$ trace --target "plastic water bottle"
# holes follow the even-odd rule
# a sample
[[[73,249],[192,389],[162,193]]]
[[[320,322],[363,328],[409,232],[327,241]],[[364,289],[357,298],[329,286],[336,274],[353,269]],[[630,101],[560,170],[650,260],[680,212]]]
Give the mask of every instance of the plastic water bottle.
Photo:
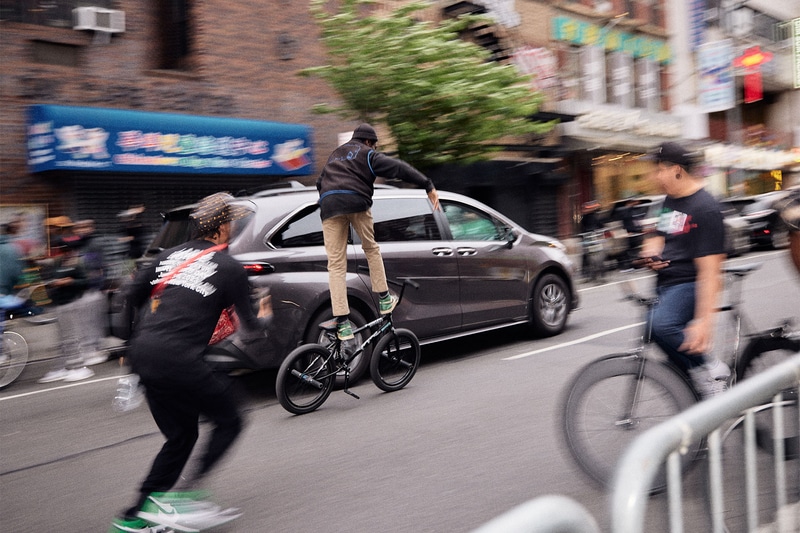
[[[137,408],[142,402],[144,398],[143,394],[139,386],[139,376],[135,374],[130,374],[119,378],[116,393],[112,405],[113,409],[118,412],[126,412]]]

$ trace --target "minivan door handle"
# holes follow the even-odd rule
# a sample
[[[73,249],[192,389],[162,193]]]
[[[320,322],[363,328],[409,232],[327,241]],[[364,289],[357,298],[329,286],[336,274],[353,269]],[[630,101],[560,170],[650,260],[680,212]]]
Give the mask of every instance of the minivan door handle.
[[[446,247],[437,247],[432,250],[433,255],[438,256],[452,256],[453,252],[452,248]]]
[[[457,252],[459,256],[472,256],[477,254],[477,250],[475,248],[467,247],[461,247],[457,249]]]

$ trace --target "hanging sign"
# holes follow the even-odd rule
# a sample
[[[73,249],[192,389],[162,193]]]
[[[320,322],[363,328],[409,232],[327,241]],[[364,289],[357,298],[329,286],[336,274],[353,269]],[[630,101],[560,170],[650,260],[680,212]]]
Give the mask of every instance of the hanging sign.
[[[734,67],[744,69],[744,99],[745,103],[753,103],[762,99],[763,93],[762,84],[761,65],[762,65],[772,60],[773,54],[768,51],[761,51],[757,45],[749,48],[740,56],[734,59]]]

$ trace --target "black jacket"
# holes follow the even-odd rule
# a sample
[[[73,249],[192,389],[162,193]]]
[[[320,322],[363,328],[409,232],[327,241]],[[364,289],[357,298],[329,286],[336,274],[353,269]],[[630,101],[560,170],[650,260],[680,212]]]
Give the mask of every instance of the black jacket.
[[[417,185],[429,192],[435,188],[430,179],[407,163],[390,157],[374,150],[359,140],[352,139],[346,143],[338,147],[330,156],[317,181],[317,188],[320,193],[321,216],[323,220],[338,215],[365,211],[371,207],[375,179],[379,177],[390,179],[399,179]]]

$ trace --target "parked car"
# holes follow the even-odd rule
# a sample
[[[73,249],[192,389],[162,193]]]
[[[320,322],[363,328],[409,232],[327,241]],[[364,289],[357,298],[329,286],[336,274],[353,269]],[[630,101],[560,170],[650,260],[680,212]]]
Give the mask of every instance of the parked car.
[[[632,207],[634,220],[639,229],[639,233],[631,235],[624,230],[622,219],[624,210],[630,199],[614,202],[608,211],[605,219],[606,237],[611,240],[610,249],[616,252],[613,258],[620,259],[627,248],[627,240],[655,231],[664,201],[665,195],[639,196],[633,199],[637,203]],[[737,212],[722,203],[726,234],[725,239],[725,249],[728,256],[738,256],[748,252],[751,248],[750,239],[750,223]]]
[[[573,265],[558,240],[528,232],[504,216],[477,201],[458,194],[439,191],[442,209],[434,211],[424,191],[383,187],[375,189],[373,211],[376,239],[380,243],[388,279],[412,278],[420,288],[407,288],[402,302],[394,312],[396,324],[414,331],[423,344],[527,322],[537,335],[556,335],[564,329],[569,313],[579,305],[573,279]],[[235,223],[229,252],[245,265],[254,288],[268,287],[272,296],[274,319],[267,339],[247,339],[236,333],[230,341],[247,356],[251,368],[276,368],[296,345],[321,340],[318,324],[331,317],[327,264],[318,209],[318,192],[312,187],[269,190],[236,200],[253,208],[253,214]],[[366,260],[356,234],[352,232],[348,255],[347,282],[352,321],[357,328],[377,316],[377,297],[371,290]],[[189,239],[191,206],[182,206],[165,214],[165,223],[148,250],[147,258]],[[363,373],[368,364],[367,353],[355,363],[354,378]]]
[[[789,191],[773,191],[757,195],[733,197],[721,200],[724,204],[733,207],[749,224],[751,245],[756,246],[764,246],[778,249],[787,247],[789,243],[789,230],[774,205],[788,195]]]

